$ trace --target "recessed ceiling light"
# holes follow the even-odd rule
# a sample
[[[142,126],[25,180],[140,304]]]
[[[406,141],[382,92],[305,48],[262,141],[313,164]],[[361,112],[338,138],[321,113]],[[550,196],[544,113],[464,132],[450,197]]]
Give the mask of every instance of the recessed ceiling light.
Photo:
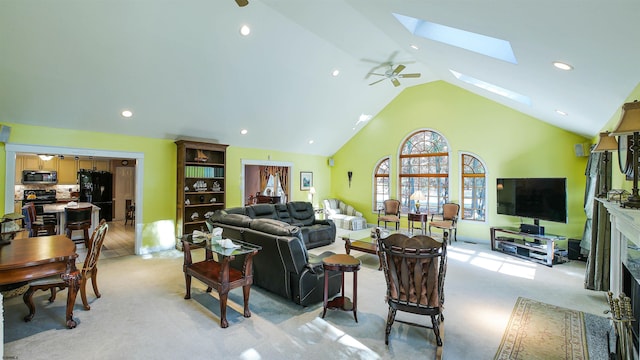
[[[356,123],[356,127],[359,123],[369,121],[372,117],[372,115],[365,114],[361,114],[358,119]]]
[[[332,76],[337,77],[339,75],[340,71],[337,69],[336,69],[332,71]]]
[[[569,114],[565,112],[560,110],[555,110],[556,113],[563,116],[567,116]]]
[[[122,116],[126,118],[128,118],[132,117],[133,114],[132,111],[128,110],[123,110],[121,113]]]
[[[313,144],[314,142],[314,140],[309,140],[308,142],[309,144]]]
[[[248,132],[248,130],[246,129],[242,129],[240,133],[243,135],[247,134]]]
[[[248,25],[243,25],[240,29],[240,31],[241,35],[246,36],[248,36],[250,34],[251,30]]]
[[[415,50],[419,50],[419,47],[417,45],[413,44],[409,46],[411,47],[411,48]]]
[[[566,63],[558,61],[556,61],[552,63],[556,68],[567,71],[572,70],[573,70],[573,66],[570,65]]]

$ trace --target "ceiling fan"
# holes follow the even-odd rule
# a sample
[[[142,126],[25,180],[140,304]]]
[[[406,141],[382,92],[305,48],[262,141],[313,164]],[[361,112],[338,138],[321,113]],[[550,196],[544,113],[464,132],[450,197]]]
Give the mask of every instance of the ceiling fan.
[[[373,82],[368,85],[373,85],[385,80],[388,79],[392,82],[395,87],[401,86],[398,78],[418,78],[422,75],[420,73],[416,73],[402,74],[401,73],[407,66],[400,64],[393,68],[393,64],[388,64],[388,69],[383,74],[379,73],[375,73],[371,72],[370,75],[384,76],[384,78]]]
[[[235,0],[238,5],[238,6],[243,7],[247,5],[248,5],[248,0]]]

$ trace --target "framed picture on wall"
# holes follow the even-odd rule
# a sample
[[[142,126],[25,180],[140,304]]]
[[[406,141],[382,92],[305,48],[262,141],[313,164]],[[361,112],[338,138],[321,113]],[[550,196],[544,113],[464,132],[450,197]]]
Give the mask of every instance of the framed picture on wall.
[[[310,189],[313,185],[313,173],[311,172],[302,172],[301,170],[300,175],[300,190],[310,190]]]

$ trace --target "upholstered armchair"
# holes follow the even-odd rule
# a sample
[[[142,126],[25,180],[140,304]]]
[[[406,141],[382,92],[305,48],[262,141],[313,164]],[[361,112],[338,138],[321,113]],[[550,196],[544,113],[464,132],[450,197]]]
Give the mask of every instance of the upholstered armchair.
[[[457,222],[459,215],[460,205],[455,203],[444,203],[443,206],[443,212],[438,216],[442,219],[434,220],[434,213],[431,217],[431,221],[429,224],[429,235],[431,235],[431,228],[434,227],[446,231],[453,233],[452,237],[450,233],[449,242],[452,238],[457,242]]]
[[[384,201],[382,209],[378,209],[378,226],[380,226],[380,222],[384,222],[384,227],[386,228],[388,222],[395,223],[396,230],[399,230],[400,220],[400,212],[401,214],[400,205],[400,201],[395,199],[389,199]]]

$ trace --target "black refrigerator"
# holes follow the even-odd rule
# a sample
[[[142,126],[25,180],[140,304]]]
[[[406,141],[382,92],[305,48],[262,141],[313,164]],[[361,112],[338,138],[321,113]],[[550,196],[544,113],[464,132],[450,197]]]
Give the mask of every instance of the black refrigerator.
[[[100,208],[100,219],[104,219],[109,222],[112,221],[112,211],[113,199],[112,195],[113,177],[110,172],[102,171],[82,170],[78,172],[78,176],[80,188],[80,201],[92,203]]]

